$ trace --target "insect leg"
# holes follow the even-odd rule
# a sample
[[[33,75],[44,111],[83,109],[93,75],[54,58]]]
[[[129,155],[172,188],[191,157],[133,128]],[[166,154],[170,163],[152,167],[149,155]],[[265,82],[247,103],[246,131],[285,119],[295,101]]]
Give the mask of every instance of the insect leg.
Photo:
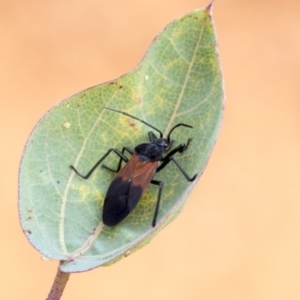
[[[127,162],[128,160],[129,159],[125,160],[124,159],[124,158],[120,156],[120,158],[117,169],[113,169],[106,166],[107,165],[102,165],[102,167],[114,173],[120,172],[118,171],[121,169],[121,165],[122,161],[123,161]],[[132,155],[133,155],[134,152],[131,148],[127,147],[123,147],[122,152],[120,152],[124,155],[125,150]]]
[[[181,153],[185,150],[187,149],[189,143],[189,139],[187,145],[182,143],[172,150],[162,159],[162,163],[160,165],[157,169],[156,172],[158,172],[164,168],[170,161],[170,157],[171,157],[176,153],[178,152]]]
[[[184,175],[188,182],[189,181],[194,181],[195,177],[196,179],[197,174],[196,174],[192,177],[190,177],[180,165],[175,159],[174,157],[170,157],[169,160],[169,161],[173,161],[179,169],[183,175]]]
[[[187,142],[187,144],[181,144],[179,145],[167,154],[162,160],[162,161],[161,165],[157,168],[156,172],[158,172],[162,170],[170,161],[173,161],[188,181],[192,181],[196,178],[197,174],[196,174],[192,177],[190,177],[175,159],[173,156],[174,154],[178,152],[181,153],[186,150],[191,140],[190,138]]]
[[[128,162],[128,160],[126,156],[121,152],[118,149],[112,148],[111,149],[110,148],[99,161],[93,166],[89,172],[85,175],[80,174],[75,168],[74,166],[70,165],[70,168],[80,177],[84,179],[88,179],[90,176],[94,171],[107,156],[112,152],[116,153],[120,158],[122,161],[122,159],[126,162]]]
[[[163,186],[163,182],[154,180],[151,180],[151,183],[155,185],[158,185],[159,187],[159,189],[156,203],[155,210],[152,222],[152,227],[155,227],[156,223],[156,221],[157,217],[160,204],[161,195]]]

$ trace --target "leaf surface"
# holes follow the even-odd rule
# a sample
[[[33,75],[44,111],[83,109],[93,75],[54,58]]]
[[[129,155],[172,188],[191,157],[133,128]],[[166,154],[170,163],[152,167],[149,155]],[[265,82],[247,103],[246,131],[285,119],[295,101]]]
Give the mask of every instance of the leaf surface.
[[[143,246],[167,224],[177,216],[184,206],[191,191],[196,184],[206,165],[217,137],[221,121],[224,97],[221,74],[216,46],[216,39],[209,5],[207,9],[194,11],[170,23],[155,39],[142,61],[134,70],[115,80],[85,90],[63,101],[49,111],[36,125],[27,142],[20,167],[19,188],[19,209],[22,228],[31,244],[46,257],[64,261],[60,269],[65,272],[78,272],[113,263]],[[132,148],[141,143],[148,142],[147,134],[151,129],[142,123],[123,115],[102,108],[106,106],[121,110],[140,118],[160,129],[166,136],[172,127],[178,123],[193,125],[193,129],[180,127],[172,133],[173,147],[192,138],[189,148],[182,154],[178,153],[174,156],[190,176],[198,174],[197,179],[191,183],[186,180],[173,162],[164,169],[155,175],[154,179],[163,181],[164,185],[156,228],[151,226],[158,189],[156,185],[151,185],[136,207],[127,218],[115,227],[104,226],[101,219],[103,202],[108,187],[113,178],[114,174],[99,166],[88,180],[83,180],[68,168],[73,164],[82,174],[86,174],[97,161],[111,148],[122,149],[123,145]],[[112,168],[116,168],[118,161],[117,155],[111,154],[103,162]]]

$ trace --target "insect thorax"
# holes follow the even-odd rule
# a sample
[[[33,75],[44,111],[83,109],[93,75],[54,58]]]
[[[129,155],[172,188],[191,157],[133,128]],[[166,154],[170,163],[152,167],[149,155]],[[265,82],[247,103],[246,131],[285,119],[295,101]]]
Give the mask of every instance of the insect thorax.
[[[162,157],[165,149],[165,146],[160,145],[155,142],[157,141],[150,143],[144,143],[139,145],[135,147],[135,151],[141,160],[146,161],[157,161],[161,160]]]

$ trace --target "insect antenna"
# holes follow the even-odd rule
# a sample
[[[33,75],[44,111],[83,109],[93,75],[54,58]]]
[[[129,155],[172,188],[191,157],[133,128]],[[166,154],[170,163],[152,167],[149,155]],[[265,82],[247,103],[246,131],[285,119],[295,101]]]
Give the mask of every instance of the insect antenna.
[[[163,134],[160,130],[148,123],[143,120],[140,119],[132,115],[122,111],[112,108],[108,107],[104,107],[104,109],[110,110],[118,113],[123,114],[134,119],[139,121],[144,124],[155,130],[160,133],[160,138],[164,137],[163,136]],[[187,125],[188,126],[190,127],[191,126]],[[173,127],[172,131],[174,129]]]
[[[189,128],[193,128],[193,126],[182,123],[178,123],[180,124],[175,125],[170,131],[167,137],[167,138],[169,144],[171,140],[170,138],[171,134],[174,130],[176,128],[180,126],[188,127]]]

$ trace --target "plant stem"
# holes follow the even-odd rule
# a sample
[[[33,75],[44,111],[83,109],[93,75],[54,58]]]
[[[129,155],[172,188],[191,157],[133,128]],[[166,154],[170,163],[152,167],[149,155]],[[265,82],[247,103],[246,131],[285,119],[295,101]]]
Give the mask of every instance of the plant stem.
[[[59,300],[61,297],[68,280],[70,275],[70,273],[66,273],[61,271],[60,268],[60,266],[58,266],[58,269],[50,292],[46,300]],[[62,263],[61,261],[60,264]]]

